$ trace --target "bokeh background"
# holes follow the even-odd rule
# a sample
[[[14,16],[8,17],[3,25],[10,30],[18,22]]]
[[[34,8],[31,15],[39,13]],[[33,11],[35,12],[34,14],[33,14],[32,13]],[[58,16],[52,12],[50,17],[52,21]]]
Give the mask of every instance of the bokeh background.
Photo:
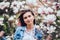
[[[60,40],[60,0],[36,0],[38,1],[34,0],[0,0],[0,30],[4,30],[5,34],[4,35],[7,39],[8,40],[13,40],[13,37],[16,27],[20,26],[21,24],[18,17],[20,16],[20,11],[23,10],[29,9],[33,11],[35,16],[36,22],[36,26],[37,24],[40,28],[41,29],[42,29],[44,33],[43,40],[44,40],[47,35],[50,34],[51,37],[52,35],[52,39],[55,40]]]

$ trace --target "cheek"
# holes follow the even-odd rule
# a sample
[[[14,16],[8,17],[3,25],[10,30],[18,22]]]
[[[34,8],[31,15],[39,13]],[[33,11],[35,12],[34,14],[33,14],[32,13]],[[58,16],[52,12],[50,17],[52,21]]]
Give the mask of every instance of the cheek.
[[[27,23],[27,19],[24,19],[24,22]]]
[[[30,23],[34,21],[34,17],[31,17],[27,19],[24,19],[24,21],[26,24],[29,23],[28,21],[29,21],[31,22]]]
[[[31,22],[33,23],[34,19],[35,18],[31,18],[30,21]]]
[[[32,17],[31,19],[33,22],[34,18],[34,17]]]

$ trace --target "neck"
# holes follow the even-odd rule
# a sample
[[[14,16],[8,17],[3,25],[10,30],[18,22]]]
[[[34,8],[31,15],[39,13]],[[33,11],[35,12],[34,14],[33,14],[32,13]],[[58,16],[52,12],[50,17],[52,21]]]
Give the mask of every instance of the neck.
[[[30,24],[32,25],[27,25],[27,30],[32,30],[34,26],[34,24]]]

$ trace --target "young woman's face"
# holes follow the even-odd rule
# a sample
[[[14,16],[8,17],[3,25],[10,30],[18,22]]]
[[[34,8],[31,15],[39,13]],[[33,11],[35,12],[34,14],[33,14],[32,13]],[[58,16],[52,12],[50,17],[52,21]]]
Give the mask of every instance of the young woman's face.
[[[32,24],[34,20],[34,17],[31,12],[26,12],[23,16],[24,22],[28,25]]]

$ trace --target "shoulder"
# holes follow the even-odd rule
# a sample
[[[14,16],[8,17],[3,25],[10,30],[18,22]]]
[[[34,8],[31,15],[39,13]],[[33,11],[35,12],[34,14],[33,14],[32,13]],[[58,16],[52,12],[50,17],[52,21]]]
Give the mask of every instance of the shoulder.
[[[35,31],[35,37],[40,40],[40,38],[41,40],[43,36],[43,32],[39,26],[36,26]]]
[[[39,25],[37,25],[35,26],[35,30],[38,34],[39,33],[43,34],[43,30],[41,29]]]
[[[25,27],[21,26],[17,27],[16,26],[16,30],[25,30]]]
[[[41,29],[39,25],[35,25],[35,28],[39,30]]]
[[[18,27],[17,27],[15,32],[14,35],[14,39],[16,39],[16,40],[21,38],[21,36],[22,38],[24,33],[25,27],[20,26]]]
[[[15,34],[19,34],[24,32],[25,31],[25,27],[20,26],[16,28],[15,33]]]

